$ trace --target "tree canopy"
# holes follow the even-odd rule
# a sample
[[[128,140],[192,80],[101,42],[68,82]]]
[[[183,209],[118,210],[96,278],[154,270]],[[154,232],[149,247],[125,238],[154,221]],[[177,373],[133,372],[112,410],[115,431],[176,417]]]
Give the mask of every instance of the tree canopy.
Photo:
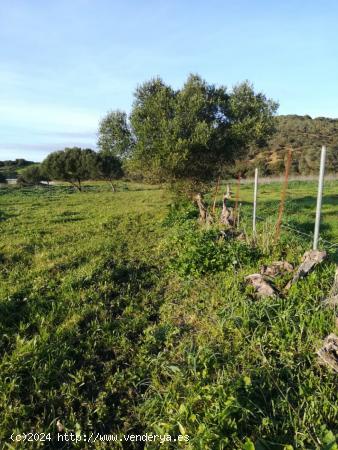
[[[223,170],[224,164],[231,164],[235,159],[247,154],[251,145],[264,143],[274,130],[273,118],[278,105],[261,93],[255,93],[252,86],[247,82],[238,85],[230,92],[223,86],[217,87],[213,84],[209,84],[198,75],[190,75],[181,90],[174,90],[159,78],[152,79],[137,88],[134,95],[135,99],[130,119],[136,142],[132,158],[145,172],[149,172],[160,180],[177,181],[183,180],[206,181],[210,180]]]
[[[190,74],[181,89],[174,89],[158,77],[145,82],[137,87],[129,120],[126,113],[119,110],[109,111],[99,124],[98,135],[98,153],[76,147],[53,153],[47,157],[43,164],[44,171],[52,178],[70,182],[81,191],[81,181],[91,178],[100,178],[109,181],[113,188],[113,180],[122,176],[124,166],[130,172],[139,173],[155,181],[168,181],[173,184],[188,182],[193,185],[210,182],[218,175],[224,172],[225,168],[234,167],[235,161],[247,155],[253,146],[263,146],[274,131],[274,116],[278,105],[261,93],[256,93],[250,83],[245,82],[228,91],[226,87],[210,84],[198,75]]]
[[[97,155],[92,149],[82,149],[78,147],[74,147],[72,148],[66,148],[63,150],[54,152],[49,154],[42,164],[42,170],[49,175],[51,179],[69,182],[80,191],[82,190],[82,182],[96,176],[97,172]]]
[[[100,121],[98,133],[98,140],[97,145],[101,152],[110,154],[118,158],[122,159],[130,155],[133,145],[133,140],[126,113],[118,110],[108,112],[104,118]]]

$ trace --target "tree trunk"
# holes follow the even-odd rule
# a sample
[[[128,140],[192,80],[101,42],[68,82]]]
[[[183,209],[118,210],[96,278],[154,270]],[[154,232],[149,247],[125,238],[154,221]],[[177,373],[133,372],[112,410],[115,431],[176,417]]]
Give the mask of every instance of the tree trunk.
[[[233,212],[232,208],[227,208],[226,203],[227,197],[228,199],[228,195],[226,192],[223,197],[223,206],[221,214],[220,221],[223,225],[225,225],[229,227],[232,227],[234,223],[233,216]]]
[[[72,181],[68,181],[74,188],[80,192],[82,191],[82,188],[80,182],[78,185],[77,183]]]
[[[226,191],[225,196],[227,199],[231,199],[232,195],[231,188],[230,190],[230,186],[228,183],[226,186]]]
[[[199,218],[199,222],[202,223],[210,224],[212,221],[212,216],[208,213],[207,209],[203,203],[201,194],[199,192],[194,198],[198,206],[200,215]]]

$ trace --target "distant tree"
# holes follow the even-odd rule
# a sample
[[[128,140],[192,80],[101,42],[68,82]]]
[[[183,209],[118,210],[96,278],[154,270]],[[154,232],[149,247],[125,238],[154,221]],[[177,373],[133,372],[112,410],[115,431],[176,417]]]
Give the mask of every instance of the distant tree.
[[[327,149],[326,166],[326,168],[327,172],[337,174],[338,172],[338,147],[331,147]]]
[[[0,173],[0,183],[3,184],[7,183],[7,179],[5,175],[1,172]]]
[[[19,169],[20,169],[31,165],[35,163],[32,161],[28,161],[24,159],[20,158],[22,159],[10,160],[0,161],[0,165],[2,169],[1,172],[5,175],[7,179],[10,178],[17,178]]]
[[[15,160],[14,163],[17,167],[24,167],[32,163],[30,161],[26,161],[26,160],[22,158],[19,158]]]
[[[123,175],[122,163],[121,163],[120,159],[113,155],[108,152],[107,153],[103,152],[99,152],[97,156],[97,164],[96,168],[97,172],[96,172],[98,177],[106,181],[110,184],[113,193],[115,190],[114,180],[120,179]]]
[[[37,185],[41,184],[41,181],[45,181],[46,180],[43,175],[43,174],[39,165],[32,165],[21,171],[17,178],[17,183],[20,185]]]
[[[320,146],[314,148],[304,149],[301,153],[299,159],[299,164],[300,172],[305,175],[312,174],[318,174],[320,165]],[[325,166],[325,173],[338,173],[338,147],[334,148],[327,148]]]
[[[100,150],[106,154],[110,154],[121,159],[126,158],[130,153],[133,146],[133,140],[126,113],[118,110],[108,112],[106,116],[101,121],[99,125],[98,136],[98,140],[97,144]]]
[[[78,147],[74,147],[72,148],[65,148],[64,150],[51,153],[42,163],[42,169],[51,179],[69,182],[71,184],[80,191],[82,190],[82,182],[96,176],[98,160],[97,155],[92,149],[82,149]]]

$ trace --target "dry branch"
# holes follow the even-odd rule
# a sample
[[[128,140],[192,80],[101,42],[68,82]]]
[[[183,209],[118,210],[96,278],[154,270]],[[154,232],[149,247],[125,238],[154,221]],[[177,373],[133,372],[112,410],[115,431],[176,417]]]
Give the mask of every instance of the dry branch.
[[[208,224],[212,223],[213,219],[211,215],[209,214],[207,209],[203,202],[202,196],[201,194],[198,194],[195,196],[195,200],[199,209],[199,222],[202,224]]]

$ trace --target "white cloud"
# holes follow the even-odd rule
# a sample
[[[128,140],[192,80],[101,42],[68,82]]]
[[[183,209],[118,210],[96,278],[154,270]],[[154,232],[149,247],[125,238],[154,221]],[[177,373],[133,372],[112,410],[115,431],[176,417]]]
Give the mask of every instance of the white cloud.
[[[25,126],[39,130],[58,130],[62,129],[65,132],[88,132],[88,130],[95,132],[96,131],[100,115],[89,111],[79,109],[49,105],[39,104],[28,104],[24,102],[9,102],[0,104],[0,119],[2,126],[15,124],[21,126]]]

